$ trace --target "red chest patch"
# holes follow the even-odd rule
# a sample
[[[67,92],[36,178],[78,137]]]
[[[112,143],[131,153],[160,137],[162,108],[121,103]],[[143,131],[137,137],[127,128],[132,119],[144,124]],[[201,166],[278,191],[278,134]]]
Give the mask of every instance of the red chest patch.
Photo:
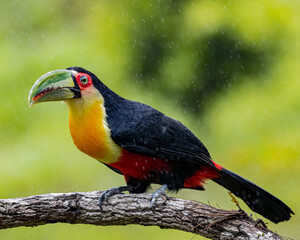
[[[110,164],[109,165],[120,170],[124,175],[125,177],[128,176],[137,179],[149,179],[152,177],[153,173],[159,173],[163,171],[167,171],[169,170],[168,165],[166,161],[161,159],[144,156],[139,155],[128,152],[128,151],[123,149],[122,154],[118,162]]]
[[[123,149],[122,154],[118,162],[113,163],[109,165],[121,171],[127,181],[131,178],[143,180],[146,179],[156,183],[163,184],[159,180],[159,175],[163,173],[167,173],[172,171],[172,164],[167,161],[162,159],[149,157],[131,153]],[[193,188],[197,189],[202,188],[203,183],[207,179],[212,179],[218,177],[219,174],[217,170],[207,166],[203,166],[196,170],[193,175],[185,179],[183,187],[188,188]]]

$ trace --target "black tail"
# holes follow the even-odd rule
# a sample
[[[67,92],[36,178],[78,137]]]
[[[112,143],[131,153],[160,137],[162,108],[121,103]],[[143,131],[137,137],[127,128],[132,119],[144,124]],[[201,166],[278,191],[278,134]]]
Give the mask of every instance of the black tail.
[[[291,214],[294,214],[292,210],[284,203],[280,200],[263,189],[251,182],[245,179],[230,171],[223,168],[220,172],[220,177],[212,180],[214,181],[227,189],[238,197],[242,199],[253,211],[258,213],[273,222],[276,223],[289,220],[291,218]]]

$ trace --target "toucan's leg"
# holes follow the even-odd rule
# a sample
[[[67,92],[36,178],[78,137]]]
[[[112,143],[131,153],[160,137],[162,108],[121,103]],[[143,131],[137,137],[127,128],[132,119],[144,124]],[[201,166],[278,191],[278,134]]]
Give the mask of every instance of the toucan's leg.
[[[153,208],[157,199],[158,199],[158,197],[162,196],[167,199],[167,195],[165,191],[167,188],[168,187],[167,184],[165,184],[163,185],[152,194],[150,202],[151,208]]]
[[[99,199],[99,206],[102,211],[102,206],[103,202],[108,200],[108,198],[114,195],[119,194],[125,191],[127,191],[131,192],[133,188],[133,186],[129,185],[125,186],[115,187],[107,190],[103,192]]]

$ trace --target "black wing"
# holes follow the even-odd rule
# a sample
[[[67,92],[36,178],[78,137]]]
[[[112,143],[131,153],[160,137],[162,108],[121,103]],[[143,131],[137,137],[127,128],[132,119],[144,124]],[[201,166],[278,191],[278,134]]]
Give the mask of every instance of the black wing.
[[[167,159],[171,161],[184,162],[194,165],[206,165],[215,168],[208,151],[201,141],[186,127],[178,121],[168,117],[150,106],[144,104],[123,99],[124,104],[120,104],[112,109],[106,107],[108,124],[111,130],[111,136],[115,143],[132,153],[153,157]]]

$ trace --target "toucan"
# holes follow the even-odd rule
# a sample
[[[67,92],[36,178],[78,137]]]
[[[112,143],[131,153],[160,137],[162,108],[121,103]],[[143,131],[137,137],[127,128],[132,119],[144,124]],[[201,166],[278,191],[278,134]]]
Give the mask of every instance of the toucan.
[[[152,183],[163,185],[153,193],[149,205],[153,207],[158,197],[166,196],[166,190],[175,191],[185,188],[200,190],[204,190],[203,183],[207,180],[212,180],[228,190],[241,199],[255,212],[275,223],[289,220],[294,213],[286,204],[265,190],[214,162],[207,149],[204,145],[188,128],[178,121],[145,104],[123,98],[110,89],[91,72],[81,67],[70,67],[65,69],[50,71],[39,78],[31,88],[28,101],[30,106],[37,103],[49,101],[65,101],[69,109],[69,128],[74,143],[79,150],[104,164],[112,170],[124,176],[126,182],[125,186],[115,187],[105,191],[99,198],[100,209],[110,196],[127,191],[131,193],[144,193]]]

